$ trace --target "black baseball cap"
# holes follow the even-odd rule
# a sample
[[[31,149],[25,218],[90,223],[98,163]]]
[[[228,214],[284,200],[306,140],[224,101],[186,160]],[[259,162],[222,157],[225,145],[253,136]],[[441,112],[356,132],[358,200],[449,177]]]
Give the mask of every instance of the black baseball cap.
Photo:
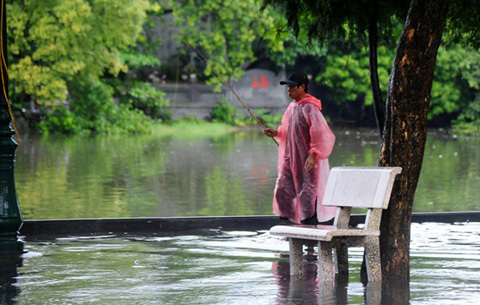
[[[285,85],[298,86],[304,84],[308,85],[309,81],[308,77],[304,74],[300,73],[293,73],[288,76],[287,80],[284,80],[280,81],[280,85]]]

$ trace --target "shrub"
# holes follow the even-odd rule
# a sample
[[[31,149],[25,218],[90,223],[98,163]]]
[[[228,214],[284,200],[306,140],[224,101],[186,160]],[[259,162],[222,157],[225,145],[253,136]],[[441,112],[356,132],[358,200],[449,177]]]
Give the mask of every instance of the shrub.
[[[211,114],[211,118],[213,122],[224,123],[231,125],[235,125],[236,123],[236,110],[234,106],[226,99],[222,98],[220,101],[219,105],[218,105],[212,109]]]

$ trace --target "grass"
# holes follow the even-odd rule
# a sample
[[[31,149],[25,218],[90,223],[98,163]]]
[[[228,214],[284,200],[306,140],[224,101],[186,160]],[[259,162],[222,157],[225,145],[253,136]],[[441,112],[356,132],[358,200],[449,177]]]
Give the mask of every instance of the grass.
[[[454,123],[451,129],[451,132],[454,133],[462,135],[472,135],[476,136],[480,134],[480,124],[477,120],[476,122],[458,122]]]
[[[153,132],[155,134],[162,136],[174,135],[175,137],[187,139],[200,137],[209,138],[207,137],[213,138],[223,136],[234,131],[235,127],[227,124],[221,123],[214,123],[203,121],[185,121],[183,120],[174,122],[170,125],[159,124],[154,127]]]

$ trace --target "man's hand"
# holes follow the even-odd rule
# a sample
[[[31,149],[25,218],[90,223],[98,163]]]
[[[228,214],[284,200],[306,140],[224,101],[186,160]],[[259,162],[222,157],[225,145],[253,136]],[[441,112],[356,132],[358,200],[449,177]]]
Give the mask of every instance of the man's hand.
[[[264,134],[270,137],[274,137],[278,135],[278,131],[275,130],[271,128],[264,128],[263,130]]]
[[[311,154],[310,154],[306,161],[304,166],[304,170],[307,172],[311,171],[314,167],[315,163],[316,155],[317,154],[313,153]]]

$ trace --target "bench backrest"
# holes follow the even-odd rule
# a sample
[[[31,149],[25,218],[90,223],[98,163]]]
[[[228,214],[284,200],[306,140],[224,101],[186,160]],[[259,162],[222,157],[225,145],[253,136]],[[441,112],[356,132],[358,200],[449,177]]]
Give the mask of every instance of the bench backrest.
[[[335,220],[335,225],[339,227],[348,227],[348,223],[350,216],[350,211],[352,207],[357,208],[368,208],[367,218],[365,226],[370,229],[377,229],[379,225],[381,213],[381,209],[387,209],[396,175],[401,173],[402,168],[398,167],[333,167],[330,172],[323,200],[323,206],[335,206],[339,207]],[[380,210],[375,213],[371,210]]]

